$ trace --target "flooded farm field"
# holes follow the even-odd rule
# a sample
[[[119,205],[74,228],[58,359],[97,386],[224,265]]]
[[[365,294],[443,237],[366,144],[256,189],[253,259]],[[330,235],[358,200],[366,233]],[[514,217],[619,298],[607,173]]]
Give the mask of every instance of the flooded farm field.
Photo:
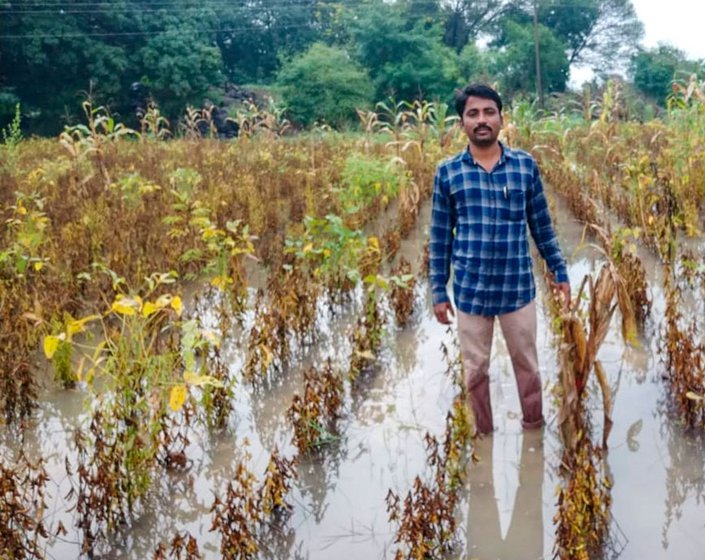
[[[573,301],[562,309],[548,293],[542,267],[536,258],[539,356],[546,427],[524,433],[514,377],[504,341],[497,328],[490,368],[495,432],[473,439],[455,333],[433,320],[427,277],[429,203],[436,163],[467,145],[444,106],[423,102],[396,105],[398,129],[388,127],[390,114],[366,113],[366,132],[340,133],[323,128],[291,136],[276,115],[264,115],[233,142],[186,137],[167,140],[133,131],[134,140],[121,141],[99,127],[109,119],[97,109],[60,141],[33,139],[11,148],[12,165],[0,165],[0,485],[0,559],[212,559],[314,560],[423,559],[696,560],[705,548],[705,264],[703,260],[705,139],[705,112],[688,91],[666,119],[643,123],[614,121],[612,108],[601,119],[537,115],[521,108],[507,114],[503,134],[508,146],[522,146],[536,156],[549,194],[554,222],[568,262]]]
[[[449,375],[441,347],[453,348],[454,335],[432,319],[426,283],[422,281],[416,287],[412,322],[399,329],[388,319],[381,352],[373,368],[364,369],[345,389],[340,420],[319,450],[299,457],[287,502],[292,506],[258,538],[259,552],[252,557],[278,559],[349,560],[393,558],[397,549],[395,525],[390,522],[385,499],[390,489],[404,497],[417,476],[430,477],[424,434],[441,435],[458,389]],[[604,557],[617,559],[699,559],[705,546],[705,442],[702,435],[687,432],[670,409],[664,390],[662,359],[658,352],[664,303],[658,262],[644,253],[654,307],[636,347],[627,348],[621,341],[616,320],[600,352],[614,398],[613,425],[606,462],[612,485],[609,535]],[[160,543],[170,544],[174,535],[187,533],[195,539],[202,558],[220,558],[219,533],[213,530],[213,500],[222,497],[240,462],[260,480],[275,446],[283,458],[298,455],[286,415],[295,393],[302,393],[304,368],[331,360],[334,367],[344,368],[352,347],[348,336],[363,303],[359,293],[347,304],[332,311],[320,304],[314,343],[302,349],[299,364],[273,375],[268,383],[254,386],[241,378],[245,338],[253,319],[252,314],[222,333],[222,357],[235,381],[231,413],[223,430],[213,431],[198,426],[188,429],[184,468],[160,471],[135,516],[113,529],[91,557],[135,560],[153,557]],[[553,388],[556,382],[556,341],[541,293],[539,297],[539,347],[547,425],[541,432],[521,432],[519,405],[511,367],[501,335],[494,338],[491,368],[492,392],[496,430],[493,435],[471,443],[479,463],[465,463],[466,476],[458,493],[456,543],[447,558],[525,560],[553,557],[559,467],[562,453]],[[73,390],[43,389],[38,410],[26,423],[23,448],[30,457],[44,457],[47,472],[45,520],[48,527],[64,526],[65,533],[45,539],[41,549],[47,558],[79,558],[82,546],[72,499],[76,484],[75,466],[67,474],[66,457],[76,453],[73,431],[91,421],[85,402],[88,396],[80,387]],[[564,250],[569,257],[571,282],[575,290],[584,275],[596,272],[602,261],[599,253],[581,242],[582,228],[560,204],[554,213]],[[400,249],[418,267],[426,226],[423,219]],[[205,297],[189,304],[213,330],[218,330],[217,301]],[[19,448],[16,431],[3,427],[1,452],[8,457]],[[600,402],[594,393],[594,419],[600,422]]]

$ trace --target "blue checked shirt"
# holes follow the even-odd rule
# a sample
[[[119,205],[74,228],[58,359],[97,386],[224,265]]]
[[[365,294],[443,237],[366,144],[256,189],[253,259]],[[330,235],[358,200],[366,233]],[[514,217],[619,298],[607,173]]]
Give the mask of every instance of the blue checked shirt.
[[[439,165],[435,174],[430,234],[430,255],[429,274],[434,304],[449,301],[446,287],[452,264],[454,275],[453,289],[456,308],[466,313],[485,316],[494,316],[517,310],[533,300],[536,292],[527,235],[529,230],[539,250],[557,282],[568,282],[566,265],[553,229],[537,163],[531,155],[521,150],[511,149],[502,145],[502,155],[490,173],[475,163],[468,149]]]

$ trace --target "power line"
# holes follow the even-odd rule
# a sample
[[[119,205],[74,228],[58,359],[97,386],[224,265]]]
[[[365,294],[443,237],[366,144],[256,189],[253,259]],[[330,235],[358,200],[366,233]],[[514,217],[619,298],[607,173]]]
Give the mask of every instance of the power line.
[[[268,28],[264,26],[246,26],[241,27],[233,27],[217,29],[207,28],[201,28],[183,29],[177,28],[153,29],[149,31],[117,32],[79,33],[81,32],[46,34],[32,34],[0,35],[0,40],[11,39],[15,40],[30,39],[65,39],[80,38],[144,36],[153,35],[156,33],[169,31],[180,34],[199,33],[205,33],[207,34],[267,30]],[[310,25],[295,25],[278,25],[276,28],[277,31],[293,29],[310,28]]]
[[[53,39],[132,37],[152,35],[156,32],[174,30],[174,27],[161,29],[154,29],[138,31],[91,31],[83,32],[79,31],[44,33],[32,33],[0,34],[0,40]],[[232,6],[232,2],[217,0],[203,0],[189,7],[185,2],[178,6],[173,3],[168,4],[172,9],[166,10],[175,15],[191,14],[194,10],[218,6]],[[268,30],[267,25],[227,26],[223,28],[195,28],[187,30],[195,33],[231,33]],[[96,5],[100,4],[105,10],[85,10],[63,13],[85,13],[106,15],[116,13],[133,13],[154,12],[161,11],[153,9],[148,10],[141,6],[136,6],[132,9],[110,9],[108,3],[93,3]],[[315,22],[300,24],[276,25],[277,30],[291,30],[315,27]],[[296,5],[305,5],[310,2],[306,0],[293,0],[289,2],[271,2],[266,6],[273,7],[286,7]],[[346,0],[342,2],[331,2],[330,4],[358,5],[365,0]],[[55,12],[42,12],[41,15],[63,15]],[[157,0],[149,5],[165,4],[163,0]],[[7,14],[0,9],[0,15]],[[325,2],[318,2],[319,6]]]
[[[159,1],[138,4],[107,2],[83,2],[71,3],[35,4],[22,6],[10,5],[6,7],[0,6],[0,13],[9,14],[42,14],[71,13],[86,13],[103,10],[108,11],[156,11],[164,9],[175,10],[186,10],[194,8],[213,7],[228,7],[232,8],[257,7],[319,6],[324,5],[345,5],[360,4],[360,1],[340,0],[292,0],[288,2],[279,1],[275,2],[244,2],[236,3],[225,0],[185,0],[181,2],[158,0]],[[426,5],[436,5],[435,0],[423,0],[417,4]]]
[[[186,0],[182,2],[166,2],[160,0],[156,2],[138,5],[107,3],[91,3],[57,4],[41,6],[44,9],[36,9],[32,6],[27,7],[31,9],[21,9],[11,6],[7,8],[0,7],[0,15],[23,16],[45,16],[87,14],[155,13],[165,11],[177,14],[189,13],[194,10],[213,9],[271,8],[306,7],[332,7],[338,5],[353,7],[363,4],[366,0],[299,0],[267,2],[260,3],[244,2],[237,4],[224,0]],[[423,5],[436,5],[435,0],[424,0],[417,3]]]
[[[26,5],[10,4],[6,7],[0,6],[0,12],[7,14],[22,14],[89,13],[97,10],[116,11],[155,11],[163,9],[180,10],[207,7],[230,7],[237,8],[262,6],[267,7],[303,6],[338,5],[359,5],[367,0],[292,0],[288,2],[260,0],[248,0],[235,3],[228,0],[171,0],[156,0],[152,2],[131,3],[129,0],[119,4],[111,1],[103,2],[76,2],[68,3],[64,0],[60,0],[56,2],[36,2]],[[559,4],[550,4],[550,8],[561,8],[584,9],[593,5],[574,3]],[[443,6],[439,0],[417,0],[413,5],[436,5],[442,8],[449,6]]]
[[[49,8],[43,11],[13,11],[12,4],[9,9],[0,7],[0,16],[10,15],[15,16],[28,15],[54,16],[61,15],[95,14],[108,15],[128,13],[132,14],[153,13],[166,11],[174,15],[186,15],[205,8],[234,7],[242,8],[248,5],[255,7],[259,4],[265,7],[278,8],[294,6],[334,6],[339,5],[354,7],[364,4],[367,0],[292,0],[288,2],[278,1],[244,1],[237,5],[227,0],[192,0],[175,1],[159,0],[135,4],[131,7],[123,6],[117,7],[114,2],[79,2],[67,4],[65,0],[57,0],[57,2],[35,2],[27,7],[37,6]],[[166,31],[170,29],[153,29],[148,31],[120,32],[86,32],[50,33],[0,34],[0,40],[47,39],[94,37],[122,37],[151,35],[157,32]],[[190,30],[196,33],[219,33],[255,31],[268,29],[263,25],[229,27],[221,29],[212,29],[204,28]],[[276,26],[277,30],[300,29],[314,26],[313,22],[308,24]],[[551,4],[551,8],[581,8],[580,4],[557,4]],[[417,0],[414,5],[438,5],[437,0]],[[85,7],[94,6],[94,9],[76,10],[69,9],[76,6]]]

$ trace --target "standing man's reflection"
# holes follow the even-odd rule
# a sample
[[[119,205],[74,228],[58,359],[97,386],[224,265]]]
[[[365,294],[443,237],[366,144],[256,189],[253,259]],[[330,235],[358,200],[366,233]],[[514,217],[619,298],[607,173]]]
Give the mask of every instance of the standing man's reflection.
[[[469,479],[470,491],[468,525],[469,558],[481,560],[543,560],[543,512],[542,491],[544,471],[543,434],[539,431],[528,431],[523,433],[521,453],[518,467],[519,471],[519,484],[509,527],[505,538],[502,539],[498,507],[493,481],[493,463],[492,458],[493,438],[486,438],[476,442],[476,452],[480,458],[480,463],[470,466]]]

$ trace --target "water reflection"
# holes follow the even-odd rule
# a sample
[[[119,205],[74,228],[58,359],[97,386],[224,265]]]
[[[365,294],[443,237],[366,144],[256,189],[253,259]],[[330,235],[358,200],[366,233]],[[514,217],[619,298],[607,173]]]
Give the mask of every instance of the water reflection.
[[[297,542],[295,529],[286,525],[286,520],[284,519],[280,522],[276,522],[266,527],[262,536],[260,544],[261,548],[257,555],[260,560],[279,560],[283,559],[300,560],[307,558],[302,541]]]
[[[662,529],[662,545],[665,551],[670,545],[669,536],[672,524],[683,516],[685,510],[692,509],[693,504],[702,509],[705,505],[705,449],[705,433],[684,433],[680,426],[672,422],[667,422],[661,424],[661,435],[665,437],[667,444],[667,456],[670,460],[666,468],[666,484],[665,517]]]
[[[493,437],[485,438],[477,443],[475,450],[481,461],[470,468],[469,479],[468,550],[470,558],[481,560],[536,560],[544,558],[544,542],[542,489],[544,472],[543,432],[539,431],[527,431],[522,435],[521,453],[518,464],[518,487],[509,525],[504,537],[500,524],[500,514],[494,481],[493,468],[507,469],[509,464],[494,465],[493,456]]]
[[[306,509],[312,516],[316,523],[320,523],[324,517],[329,506],[328,493],[334,491],[339,481],[339,472],[341,463],[347,459],[347,447],[344,441],[331,443],[325,450],[325,454],[313,453],[302,459],[297,468],[299,487],[306,504]]]
[[[400,378],[408,375],[417,367],[418,359],[417,353],[418,349],[426,338],[417,312],[411,319],[408,325],[396,331],[391,342],[392,346],[392,352],[396,366],[395,370]],[[415,309],[419,309],[422,301],[417,298],[415,300]],[[425,305],[425,298],[422,303]]]

